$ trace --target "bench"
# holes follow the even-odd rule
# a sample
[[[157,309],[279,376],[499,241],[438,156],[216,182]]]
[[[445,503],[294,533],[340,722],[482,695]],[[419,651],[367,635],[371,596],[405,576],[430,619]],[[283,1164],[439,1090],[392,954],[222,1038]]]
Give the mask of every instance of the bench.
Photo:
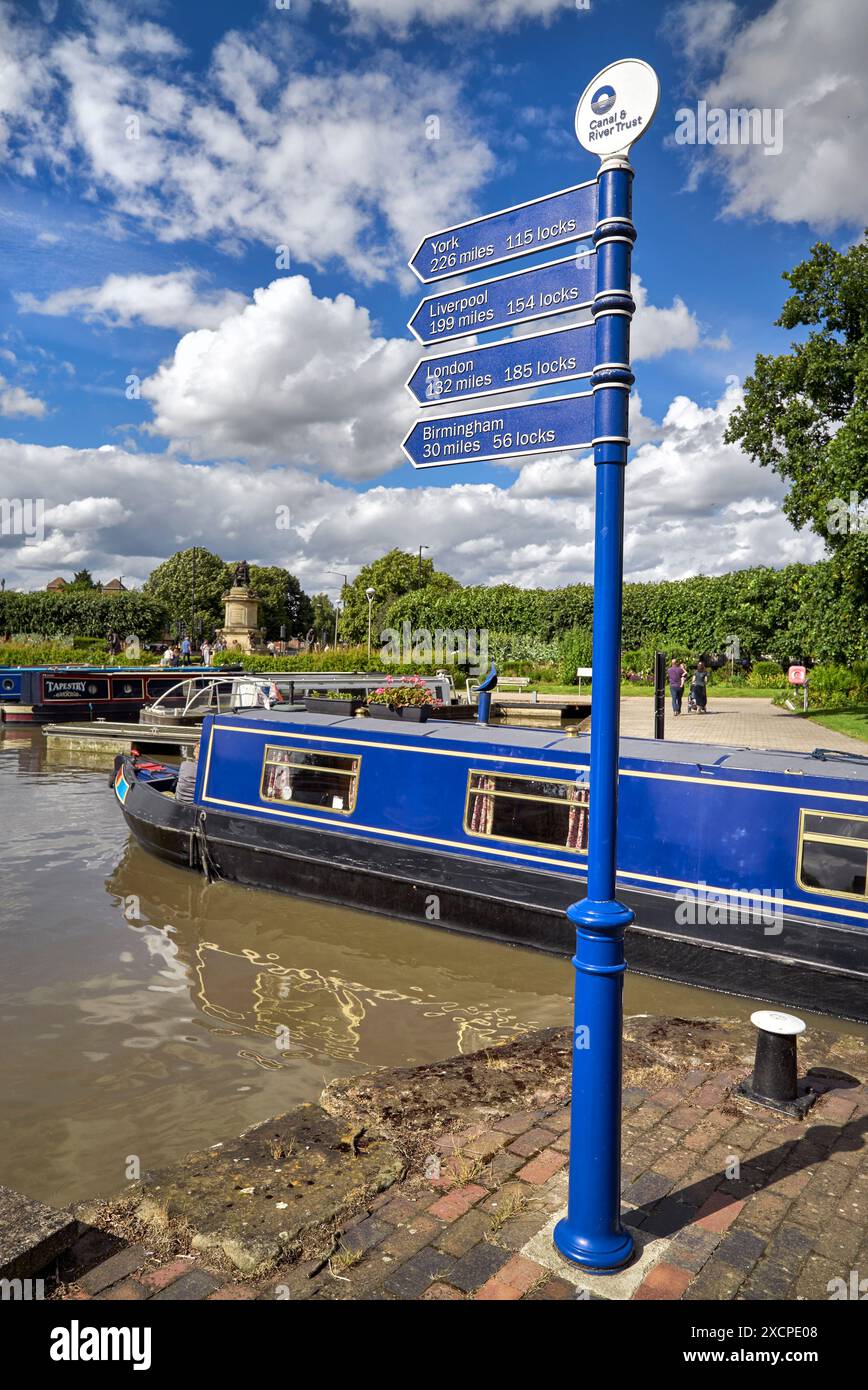
[[[520,692],[526,690],[530,683],[530,677],[512,676],[499,676],[497,680],[497,692],[506,692],[511,690]],[[468,678],[466,684],[466,694],[468,703],[475,703],[478,692],[478,682],[473,682]]]

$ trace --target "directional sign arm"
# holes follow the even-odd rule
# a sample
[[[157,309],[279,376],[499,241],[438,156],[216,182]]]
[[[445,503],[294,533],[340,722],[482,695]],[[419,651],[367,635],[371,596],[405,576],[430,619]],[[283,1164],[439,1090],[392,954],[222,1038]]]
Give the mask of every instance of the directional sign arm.
[[[557,247],[591,236],[596,222],[596,180],[510,207],[484,217],[453,226],[431,234],[422,241],[408,264],[421,282],[426,284],[448,279],[480,267],[494,265],[538,251]]]
[[[596,289],[596,252],[589,251],[450,290],[442,290],[423,299],[407,325],[422,345],[432,345],[572,311],[591,305]]]
[[[593,427],[594,415],[593,392],[587,392],[521,404],[487,408],[449,417],[427,417],[415,424],[403,442],[404,452],[415,468],[437,467],[450,464],[498,460],[589,447],[594,437]]]
[[[588,377],[594,366],[594,324],[590,322],[572,327],[508,339],[502,342],[465,348],[445,354],[420,359],[406,385],[411,394],[421,406],[441,405]]]

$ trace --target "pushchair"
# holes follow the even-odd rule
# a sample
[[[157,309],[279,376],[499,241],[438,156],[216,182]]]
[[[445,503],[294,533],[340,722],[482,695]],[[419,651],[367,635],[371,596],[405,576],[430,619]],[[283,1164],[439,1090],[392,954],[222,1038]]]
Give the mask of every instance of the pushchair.
[[[688,692],[687,713],[694,713],[699,712],[699,706],[695,697],[694,687],[690,685]]]

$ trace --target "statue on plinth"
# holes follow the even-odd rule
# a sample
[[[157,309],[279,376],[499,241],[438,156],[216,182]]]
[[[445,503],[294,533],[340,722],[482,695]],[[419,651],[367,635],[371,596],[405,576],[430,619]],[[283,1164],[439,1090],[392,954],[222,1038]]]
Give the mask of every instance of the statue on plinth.
[[[217,630],[228,648],[249,652],[264,651],[265,632],[259,625],[260,600],[250,587],[250,571],[248,561],[242,560],[234,566],[232,587],[223,595],[224,609],[224,628]]]

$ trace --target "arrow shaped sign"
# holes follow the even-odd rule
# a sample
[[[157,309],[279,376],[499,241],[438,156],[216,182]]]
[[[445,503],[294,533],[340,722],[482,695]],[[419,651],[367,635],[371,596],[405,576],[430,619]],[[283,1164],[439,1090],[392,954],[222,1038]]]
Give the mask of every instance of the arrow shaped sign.
[[[427,406],[515,391],[590,376],[594,366],[594,324],[589,323],[568,328],[509,339],[499,343],[470,347],[447,354],[420,359],[406,386],[419,405]]]
[[[596,288],[596,252],[588,250],[559,260],[432,295],[423,299],[407,325],[422,345],[430,345],[567,312],[588,306],[593,299]]]
[[[482,266],[493,265],[537,251],[555,247],[591,236],[597,220],[596,185],[594,180],[433,233],[422,241],[408,264],[421,282],[427,284],[450,278]]]
[[[453,417],[428,417],[416,423],[403,442],[404,452],[415,468],[421,468],[508,458],[590,447],[594,434],[594,404],[593,391],[515,405],[477,410]]]

